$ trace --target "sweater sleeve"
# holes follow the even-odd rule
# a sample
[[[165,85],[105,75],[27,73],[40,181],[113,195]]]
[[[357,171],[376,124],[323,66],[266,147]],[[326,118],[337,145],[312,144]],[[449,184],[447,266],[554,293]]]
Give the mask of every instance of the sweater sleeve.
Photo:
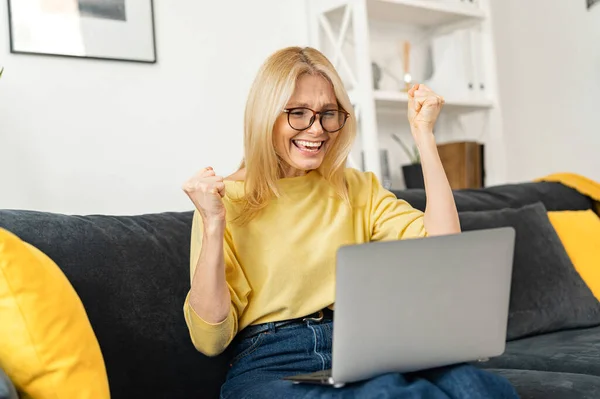
[[[424,224],[424,213],[413,207],[405,200],[399,199],[391,192],[383,187],[374,174],[370,173],[371,181],[371,198],[370,217],[371,241],[381,241],[423,237],[427,236]]]
[[[189,291],[185,299],[183,312],[192,342],[197,350],[208,356],[216,356],[224,351],[238,332],[238,320],[248,303],[247,299],[250,292],[250,286],[237,259],[230,235],[227,230],[224,237],[224,254],[227,284],[231,295],[231,303],[229,313],[225,320],[216,324],[207,322],[200,317],[189,304]],[[202,219],[196,211],[193,217],[190,252],[190,281],[192,281],[201,249],[203,232]]]

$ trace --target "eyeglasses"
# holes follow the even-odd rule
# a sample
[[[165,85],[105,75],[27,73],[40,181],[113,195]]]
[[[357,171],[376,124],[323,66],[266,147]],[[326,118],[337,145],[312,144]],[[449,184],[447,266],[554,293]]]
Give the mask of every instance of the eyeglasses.
[[[318,115],[321,126],[325,132],[332,133],[336,132],[342,129],[346,122],[349,115],[349,113],[343,110],[325,110],[318,112],[306,107],[297,107],[293,108],[285,109],[282,111],[288,114],[288,123],[292,129],[302,131],[311,127],[315,121]]]

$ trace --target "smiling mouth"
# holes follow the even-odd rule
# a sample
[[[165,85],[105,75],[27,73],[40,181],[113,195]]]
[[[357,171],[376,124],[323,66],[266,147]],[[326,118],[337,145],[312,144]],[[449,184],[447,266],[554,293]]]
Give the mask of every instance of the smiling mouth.
[[[306,152],[317,153],[322,148],[325,141],[316,141],[296,140],[292,140],[292,142],[296,147],[302,151]]]

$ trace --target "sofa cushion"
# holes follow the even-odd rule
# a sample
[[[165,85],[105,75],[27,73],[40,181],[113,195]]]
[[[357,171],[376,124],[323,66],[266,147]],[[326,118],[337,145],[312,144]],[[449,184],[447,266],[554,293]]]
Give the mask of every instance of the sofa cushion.
[[[22,393],[28,397],[43,399],[109,398],[109,387],[104,363],[99,345],[82,303],[68,280],[57,265],[41,251],[5,229],[0,228],[0,365]]]
[[[553,227],[550,222],[543,204],[538,203],[515,209],[506,209],[490,211],[460,212],[460,220],[463,231],[512,226],[516,231],[507,338],[512,340],[530,335],[572,328],[600,325],[600,304],[575,269]]]
[[[574,189],[584,195],[590,197],[593,201],[593,209],[600,217],[600,181],[596,181],[580,174],[565,172],[558,172],[535,180],[538,181],[557,182]]]
[[[522,399],[597,399],[600,395],[600,378],[595,376],[567,373],[549,372],[530,370],[519,370],[497,369],[491,371],[507,378],[515,388]]]
[[[564,331],[532,337],[514,341],[508,343],[505,352],[502,356],[492,359],[488,362],[482,363],[483,368],[528,369],[546,371],[575,373],[592,375],[600,377],[600,327],[586,329],[579,329]]]
[[[194,349],[181,311],[189,286],[189,249],[192,212],[128,216],[71,216],[39,212],[0,210],[0,225],[14,232],[46,253],[60,266],[82,300],[103,352],[113,399],[158,397],[167,398],[217,397],[226,369],[226,356],[209,360]]]
[[[533,182],[525,183],[501,185],[480,189],[466,189],[453,191],[458,211],[493,210],[507,208],[517,208],[542,201],[547,210],[582,210],[591,209],[593,205],[593,200],[574,189],[557,182]],[[426,200],[425,191],[421,189],[409,189],[407,190],[397,190],[393,191],[396,196],[407,201],[413,206],[423,211],[425,210]]]
[[[548,212],[548,216],[576,269],[596,297],[600,300],[600,217],[592,210],[584,211],[554,211]]]

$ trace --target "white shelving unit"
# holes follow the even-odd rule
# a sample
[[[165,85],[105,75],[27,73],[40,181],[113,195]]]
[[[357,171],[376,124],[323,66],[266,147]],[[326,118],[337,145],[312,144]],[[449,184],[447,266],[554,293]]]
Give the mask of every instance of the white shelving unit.
[[[364,169],[372,171],[381,179],[380,150],[385,147],[381,136],[386,129],[383,125],[390,115],[405,115],[409,97],[401,86],[374,89],[372,62],[378,60],[374,50],[383,48],[398,55],[397,65],[402,65],[400,50],[389,44],[409,33],[417,44],[428,47],[430,74],[422,83],[428,84],[447,100],[440,119],[461,120],[458,124],[475,126],[467,120],[474,115],[476,120],[484,121],[477,125],[475,134],[455,133],[442,126],[440,129],[449,141],[475,138],[485,144],[486,184],[494,184],[504,181],[506,164],[501,123],[502,119],[497,97],[495,55],[491,24],[489,0],[308,0],[308,12],[312,45],[324,52],[340,72],[355,108],[359,125],[359,150],[364,158]],[[361,155],[354,150],[350,160],[351,166],[362,168]],[[392,68],[400,84],[404,74],[403,68]],[[419,71],[413,70],[414,59],[411,53],[411,74],[424,75]],[[448,122],[449,126],[458,123]]]
[[[396,91],[374,90],[373,95],[377,109],[382,112],[398,112],[398,109],[405,108],[408,104],[408,95],[406,92]],[[445,101],[444,110],[447,112],[463,114],[473,112],[489,110],[493,108],[493,103],[487,99],[454,99],[445,97]],[[352,101],[357,103],[357,94],[350,90],[349,95]]]
[[[456,4],[441,0],[437,1],[419,0],[370,0],[366,2],[368,17],[373,20],[378,20],[406,24],[413,24],[433,27],[461,22],[466,20],[481,21],[485,19],[485,14],[481,9],[477,9],[471,6],[470,3],[465,4],[461,3]]]

